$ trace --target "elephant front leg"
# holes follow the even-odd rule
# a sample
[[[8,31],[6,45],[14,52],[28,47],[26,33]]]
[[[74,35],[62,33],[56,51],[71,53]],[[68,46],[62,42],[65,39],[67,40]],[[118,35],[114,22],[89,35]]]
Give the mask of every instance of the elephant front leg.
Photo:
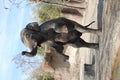
[[[63,52],[64,48],[61,42],[57,42],[57,45],[56,43],[51,46],[58,52],[56,53],[58,53],[66,58],[65,59],[65,60],[69,59],[69,56],[65,55]]]

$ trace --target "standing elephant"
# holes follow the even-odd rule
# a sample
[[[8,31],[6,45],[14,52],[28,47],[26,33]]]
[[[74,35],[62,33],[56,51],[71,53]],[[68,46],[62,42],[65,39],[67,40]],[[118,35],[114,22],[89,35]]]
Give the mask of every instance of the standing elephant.
[[[87,33],[85,32],[97,34],[99,35],[101,31],[97,29],[94,29],[86,28],[93,23],[93,22],[87,25],[88,26],[83,26],[79,24],[74,21],[61,17],[61,18],[54,19],[46,22],[40,25],[39,26],[37,22],[30,23],[22,30],[21,35],[22,42],[28,47],[30,48],[31,52],[23,51],[22,54],[28,56],[35,56],[37,52],[37,46],[40,46],[42,42],[43,43],[47,41],[51,41],[54,43],[50,46],[56,49],[56,51],[64,56],[66,56],[66,55],[62,53],[64,48],[63,49],[63,45],[69,44],[70,45],[77,48],[84,47],[93,48],[97,48],[98,46],[98,44],[96,43],[90,43],[86,42],[82,39],[79,37],[83,34],[81,33]]]

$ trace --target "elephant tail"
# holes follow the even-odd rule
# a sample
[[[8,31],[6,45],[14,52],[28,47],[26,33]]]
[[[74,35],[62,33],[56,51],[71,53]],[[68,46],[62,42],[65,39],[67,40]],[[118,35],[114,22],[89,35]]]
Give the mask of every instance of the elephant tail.
[[[85,26],[84,27],[86,28],[95,22],[96,21],[92,21],[92,22]]]

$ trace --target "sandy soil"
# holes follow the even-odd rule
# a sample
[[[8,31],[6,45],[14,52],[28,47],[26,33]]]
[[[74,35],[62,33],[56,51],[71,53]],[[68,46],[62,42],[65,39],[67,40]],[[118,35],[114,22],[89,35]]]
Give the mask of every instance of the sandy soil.
[[[118,65],[120,59],[119,59],[120,57],[118,57],[120,53],[120,31],[120,1],[118,0],[104,0],[104,3],[103,0],[86,0],[87,5],[86,9],[82,12],[83,16],[84,17],[78,16],[73,16],[69,15],[69,16],[66,15],[64,16],[68,18],[74,20],[83,25],[85,25],[93,21],[95,21],[96,22],[89,27],[96,29],[101,28],[102,30],[102,31],[101,35],[97,36],[96,34],[91,34],[87,33],[83,34],[82,38],[86,41],[88,42],[92,42],[99,43],[99,49],[94,50],[96,49],[81,48],[77,49],[70,46],[67,47],[65,54],[69,55],[69,60],[67,61],[69,62],[64,63],[63,59],[61,62],[62,63],[57,66],[57,69],[55,73],[57,77],[59,77],[60,78],[56,80],[117,80],[113,78],[117,77],[116,76],[117,70],[113,70],[115,69],[119,69],[118,66],[120,66],[120,65]],[[95,65],[92,65],[92,66],[88,72],[85,72],[85,68],[84,64],[92,64],[92,58],[95,54]],[[69,65],[66,67],[59,67],[66,65],[66,64],[67,63]],[[58,57],[56,60],[59,58],[60,61],[61,59],[58,55]],[[56,63],[57,64],[58,64],[57,60]],[[92,76],[91,74],[92,71]],[[103,13],[102,11],[103,9]],[[118,72],[120,72],[119,70]],[[120,77],[119,75],[118,77]]]
[[[113,77],[111,77],[112,75],[112,71],[113,73],[112,67],[114,67],[116,56],[119,49],[120,43],[120,26],[119,28],[120,24],[120,1],[118,0],[108,0],[104,2],[103,13],[103,19],[102,30],[102,34],[100,38],[100,50],[98,54],[96,56],[97,60],[96,65],[96,71],[97,77],[96,75],[96,80],[111,80],[109,79]],[[112,80],[114,80],[113,78]]]
[[[81,19],[80,23],[84,25],[89,23],[93,20],[97,22],[90,27],[95,28],[102,28],[102,34],[99,36],[97,36],[93,34],[85,34],[81,37],[84,38],[86,41],[91,42],[99,42],[99,49],[97,50],[87,49],[85,48],[77,49],[70,47],[68,47],[67,52],[70,56],[69,63],[70,61],[71,69],[70,68],[71,72],[72,75],[71,80],[108,80],[112,79],[112,80],[116,80],[118,79],[113,79],[115,74],[116,73],[114,69],[116,69],[116,65],[118,68],[119,57],[115,57],[118,56],[120,44],[120,4],[119,6],[120,2],[119,0],[107,0],[103,2],[103,0],[100,0],[98,3],[98,0],[88,0],[88,6],[85,11],[84,14],[83,18]],[[92,57],[94,54],[96,58],[95,61],[95,76],[89,77],[91,76],[87,76],[83,73],[85,73],[84,68],[84,64],[91,64],[92,62]],[[103,8],[103,12],[102,14],[102,10]]]
[[[71,80],[85,80],[83,79],[88,80],[93,80],[94,78],[94,76],[87,76],[83,73],[85,73],[84,70],[84,64],[91,64],[92,62],[92,58],[94,54],[96,50],[92,49],[85,48],[81,48],[77,49],[70,46],[69,46],[66,51],[66,55],[67,54],[71,57],[69,58],[70,66],[70,70],[72,77],[71,75]],[[97,0],[88,0],[87,3],[87,7],[83,13],[83,17],[82,18],[80,17],[79,22],[78,19],[79,17],[70,17],[70,19],[75,20],[77,20],[77,22],[81,23],[79,24],[85,25],[93,21],[95,21],[95,23],[91,26],[89,26],[95,29],[97,29],[97,2],[98,4]],[[96,42],[98,41],[91,39],[93,40],[90,40],[90,36],[93,36],[95,38],[99,37],[94,34],[85,33],[85,35],[84,33],[82,37],[85,41],[90,42]],[[94,51],[94,53],[90,53],[91,50]]]

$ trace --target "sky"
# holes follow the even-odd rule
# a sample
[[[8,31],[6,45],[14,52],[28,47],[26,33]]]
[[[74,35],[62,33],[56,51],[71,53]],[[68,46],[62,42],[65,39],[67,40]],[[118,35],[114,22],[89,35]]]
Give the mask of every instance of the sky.
[[[31,6],[25,6],[20,8],[19,6],[19,8],[14,5],[10,5],[12,4],[10,2],[6,2],[9,0],[0,0],[0,80],[24,80],[26,76],[23,73],[20,69],[16,68],[16,65],[12,60],[16,55],[21,53],[22,51],[27,49],[21,41],[20,36],[20,32],[26,25],[27,24],[32,21],[31,16],[30,18],[31,14]],[[9,9],[5,9],[5,7],[7,8]],[[25,5],[24,3],[23,5]]]

